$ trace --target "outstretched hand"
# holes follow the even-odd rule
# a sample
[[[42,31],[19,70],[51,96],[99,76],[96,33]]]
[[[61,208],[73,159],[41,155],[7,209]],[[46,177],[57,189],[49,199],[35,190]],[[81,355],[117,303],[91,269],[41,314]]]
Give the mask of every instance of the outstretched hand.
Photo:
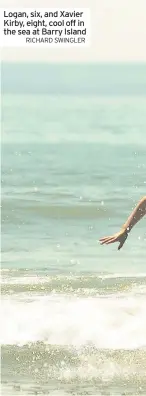
[[[109,244],[117,242],[120,242],[118,248],[119,251],[123,246],[128,236],[127,230],[122,229],[121,231],[117,233],[112,236],[104,237],[99,240],[101,244],[101,245],[106,244],[108,245]]]

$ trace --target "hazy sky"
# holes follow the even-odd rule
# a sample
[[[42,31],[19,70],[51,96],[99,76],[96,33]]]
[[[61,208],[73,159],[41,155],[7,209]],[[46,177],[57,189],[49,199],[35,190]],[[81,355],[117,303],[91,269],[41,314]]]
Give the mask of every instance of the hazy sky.
[[[40,1],[36,0],[21,0],[21,11],[23,7],[30,7],[35,9],[40,7],[53,8],[58,7],[62,8],[67,7],[86,7],[90,8],[91,16],[91,44],[89,48],[54,48],[50,49],[46,47],[46,49],[28,48],[7,48],[2,50],[2,59],[9,61],[59,61],[68,61],[105,62],[109,62],[120,61],[125,62],[141,61],[146,62],[146,0],[51,0],[48,1],[44,0]],[[19,7],[20,3],[20,0],[1,0],[1,7]]]

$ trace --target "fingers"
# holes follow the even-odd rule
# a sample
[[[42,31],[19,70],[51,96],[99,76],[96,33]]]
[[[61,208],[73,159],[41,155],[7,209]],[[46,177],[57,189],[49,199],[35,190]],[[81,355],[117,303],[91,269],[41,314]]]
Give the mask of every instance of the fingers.
[[[113,237],[105,237],[100,239],[100,241],[101,245],[106,244],[108,245],[109,244],[116,242],[116,241],[115,237],[111,236]]]
[[[106,238],[101,238],[99,241],[101,245],[106,244],[109,239],[109,237],[104,237]]]
[[[108,245],[117,241],[115,238],[111,238],[105,243]]]
[[[118,250],[120,250],[123,246],[127,238],[127,236],[121,240],[119,246],[118,245]]]
[[[120,232],[116,234],[115,235],[101,238],[99,241],[101,244],[101,245],[105,244],[108,245],[119,241],[120,243],[118,247],[118,250],[120,250],[123,246],[127,238],[127,234],[123,233],[124,232]]]
[[[105,237],[99,238],[101,239],[98,241],[102,242],[106,242],[104,241],[108,240],[112,238],[112,236],[107,236],[109,237]]]
[[[119,251],[122,247],[124,243],[124,241],[120,242],[120,243],[118,247],[118,249]]]

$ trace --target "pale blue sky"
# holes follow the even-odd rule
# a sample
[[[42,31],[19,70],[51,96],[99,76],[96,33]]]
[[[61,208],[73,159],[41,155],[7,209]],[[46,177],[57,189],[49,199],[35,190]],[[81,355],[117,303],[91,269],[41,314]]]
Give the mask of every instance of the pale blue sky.
[[[2,58],[7,61],[45,61],[60,62],[64,61],[93,62],[112,62],[116,61],[121,62],[146,62],[146,0],[61,0],[54,0],[50,1],[42,0],[41,5],[39,0],[23,0],[21,3],[21,7],[42,7],[47,8],[52,6],[53,8],[58,7],[62,8],[69,7],[86,7],[90,8],[91,14],[91,44],[89,48],[54,48],[50,49],[30,48],[7,48],[2,50]],[[20,0],[1,0],[1,7],[18,7],[20,4]]]

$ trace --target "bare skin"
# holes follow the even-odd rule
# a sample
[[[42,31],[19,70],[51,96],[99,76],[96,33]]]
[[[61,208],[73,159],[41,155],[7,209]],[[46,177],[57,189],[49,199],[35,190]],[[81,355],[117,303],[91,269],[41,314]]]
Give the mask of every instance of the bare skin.
[[[146,213],[146,196],[144,196],[138,203],[137,205],[128,218],[126,222],[122,227],[121,230],[112,236],[110,236],[104,237],[99,240],[102,245],[104,244],[108,244],[107,245],[112,243],[119,242],[118,250],[120,250],[123,246],[127,238],[129,233],[136,224]]]

